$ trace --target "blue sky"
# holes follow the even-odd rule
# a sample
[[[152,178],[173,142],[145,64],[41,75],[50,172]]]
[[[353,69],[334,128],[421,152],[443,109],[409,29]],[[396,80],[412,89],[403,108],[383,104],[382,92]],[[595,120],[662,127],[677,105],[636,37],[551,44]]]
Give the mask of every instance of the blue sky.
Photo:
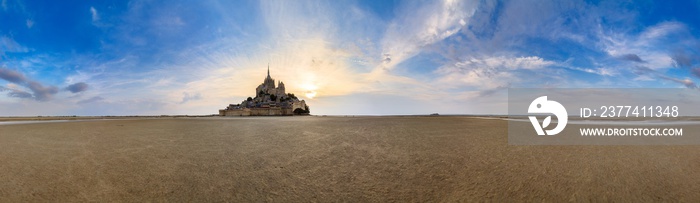
[[[696,88],[700,78],[700,3],[696,1],[327,1],[46,1],[2,0],[0,7],[0,116],[213,114],[230,103],[237,103],[254,93],[254,88],[263,81],[269,63],[273,78],[284,81],[288,90],[306,99],[314,114],[426,114],[436,112],[443,114],[506,114],[507,88],[512,87],[643,87]]]

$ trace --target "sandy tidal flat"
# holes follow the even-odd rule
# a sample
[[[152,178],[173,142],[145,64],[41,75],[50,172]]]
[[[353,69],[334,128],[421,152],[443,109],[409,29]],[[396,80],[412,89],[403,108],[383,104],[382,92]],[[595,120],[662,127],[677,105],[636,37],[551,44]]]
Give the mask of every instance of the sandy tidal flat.
[[[700,146],[508,146],[507,141],[507,122],[503,120],[440,116],[436,117],[274,117],[238,118],[169,118],[0,125],[0,199],[7,202],[30,201],[34,202],[111,201],[214,201],[247,202],[253,201],[296,202],[320,201],[383,202],[393,201],[406,202],[490,200],[496,201],[521,200],[530,201],[675,201],[700,202]]]

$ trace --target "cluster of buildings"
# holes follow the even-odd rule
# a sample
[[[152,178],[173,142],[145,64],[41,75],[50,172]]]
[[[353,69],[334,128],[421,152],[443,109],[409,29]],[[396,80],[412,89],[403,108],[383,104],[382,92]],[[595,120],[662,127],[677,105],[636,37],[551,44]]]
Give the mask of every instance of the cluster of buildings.
[[[309,109],[304,100],[299,100],[293,93],[286,93],[284,82],[275,83],[275,79],[271,78],[268,64],[268,69],[267,76],[262,84],[259,85],[256,89],[255,97],[249,97],[241,102],[240,104],[230,104],[224,109],[219,109],[219,116],[272,116],[295,115],[307,115],[310,113]]]

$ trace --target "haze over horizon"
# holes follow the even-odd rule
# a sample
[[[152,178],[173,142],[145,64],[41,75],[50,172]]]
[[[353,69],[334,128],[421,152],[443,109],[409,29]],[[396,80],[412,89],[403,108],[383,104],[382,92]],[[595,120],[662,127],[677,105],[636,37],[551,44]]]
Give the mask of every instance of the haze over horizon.
[[[630,88],[698,88],[700,73],[700,3],[696,1],[652,1],[638,2],[616,1],[350,1],[159,1],[137,0],[115,2],[103,1],[48,1],[2,0],[0,7],[0,116],[77,115],[206,115],[255,95],[255,87],[264,81],[269,63],[272,78],[285,83],[287,90],[306,100],[313,115],[479,114],[506,114],[507,87]]]

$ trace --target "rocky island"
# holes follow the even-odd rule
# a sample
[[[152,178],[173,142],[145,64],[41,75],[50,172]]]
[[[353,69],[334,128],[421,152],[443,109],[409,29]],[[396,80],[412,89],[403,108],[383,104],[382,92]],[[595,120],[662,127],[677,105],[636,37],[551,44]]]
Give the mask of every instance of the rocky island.
[[[275,80],[270,76],[269,65],[268,68],[267,76],[262,84],[259,85],[256,89],[255,97],[249,97],[241,102],[240,104],[230,104],[224,109],[219,109],[219,116],[280,116],[303,115],[309,115],[309,108],[305,101],[298,98],[292,93],[286,93],[284,82],[280,81],[276,86]]]

